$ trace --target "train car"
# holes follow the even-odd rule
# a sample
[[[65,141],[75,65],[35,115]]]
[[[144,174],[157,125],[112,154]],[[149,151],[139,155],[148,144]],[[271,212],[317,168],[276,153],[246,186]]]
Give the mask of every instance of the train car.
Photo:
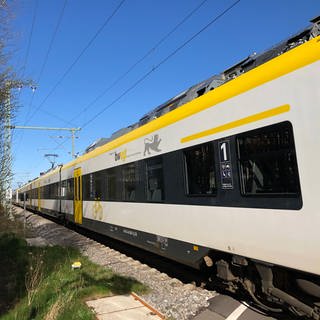
[[[89,147],[86,153],[71,162],[53,169],[18,190],[20,205],[22,198],[34,210],[63,219],[199,269],[208,269],[215,281],[232,292],[245,291],[264,309],[280,312],[285,309],[313,319],[320,319],[320,255],[318,246],[320,242],[318,201],[320,173],[317,169],[320,158],[319,146],[320,92],[320,20],[318,16],[306,29],[263,53],[250,56],[224,72],[190,88],[150,112],[136,123]]]

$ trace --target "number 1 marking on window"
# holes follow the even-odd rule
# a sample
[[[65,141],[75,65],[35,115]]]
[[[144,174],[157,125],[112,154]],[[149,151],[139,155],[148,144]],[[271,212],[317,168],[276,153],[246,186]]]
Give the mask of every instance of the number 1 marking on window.
[[[221,144],[220,148],[223,152],[223,161],[227,161],[228,160],[227,155],[227,146],[226,142],[225,142]]]

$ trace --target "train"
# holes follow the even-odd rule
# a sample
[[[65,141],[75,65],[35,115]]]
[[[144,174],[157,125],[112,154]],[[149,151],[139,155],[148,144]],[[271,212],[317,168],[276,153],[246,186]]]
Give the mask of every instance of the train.
[[[57,166],[17,189],[14,196],[16,204],[119,240],[211,274],[212,280],[230,292],[244,292],[262,308],[274,312],[291,312],[298,316],[320,320],[320,213],[318,200],[320,175],[318,168],[320,161],[320,17],[316,17],[306,28],[264,52],[251,55],[223,72],[193,86],[152,110],[135,123],[112,134],[110,138],[100,139],[88,147],[85,153],[68,163]]]

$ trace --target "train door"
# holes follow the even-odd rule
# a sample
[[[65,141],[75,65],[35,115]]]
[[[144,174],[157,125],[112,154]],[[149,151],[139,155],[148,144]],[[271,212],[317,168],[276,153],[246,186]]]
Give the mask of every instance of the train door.
[[[74,170],[74,219],[75,223],[82,224],[83,207],[82,206],[82,181],[81,168],[77,168],[75,169]]]

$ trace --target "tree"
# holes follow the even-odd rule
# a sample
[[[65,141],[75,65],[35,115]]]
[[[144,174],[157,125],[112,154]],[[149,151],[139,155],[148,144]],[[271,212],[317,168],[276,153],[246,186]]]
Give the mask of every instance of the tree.
[[[11,186],[12,173],[11,170],[12,161],[11,156],[11,143],[10,130],[7,126],[11,124],[16,109],[14,101],[15,101],[12,89],[15,88],[23,82],[17,80],[12,68],[9,63],[10,53],[8,50],[8,44],[10,40],[10,36],[9,23],[12,17],[9,6],[5,0],[0,0],[0,210],[6,209],[6,197]]]

